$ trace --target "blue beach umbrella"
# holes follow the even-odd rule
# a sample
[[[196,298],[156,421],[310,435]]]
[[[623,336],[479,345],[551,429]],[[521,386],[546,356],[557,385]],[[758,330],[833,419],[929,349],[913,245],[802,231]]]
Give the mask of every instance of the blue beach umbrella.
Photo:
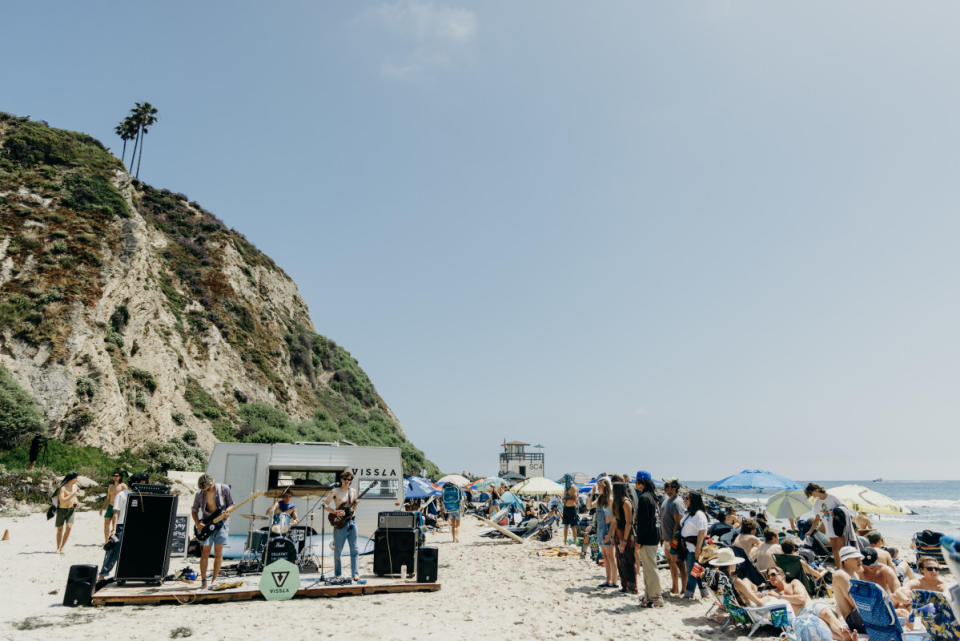
[[[788,490],[800,489],[800,485],[792,480],[765,470],[744,470],[738,473],[716,482],[707,488],[711,490],[763,490],[767,489]]]
[[[438,496],[442,493],[433,484],[427,480],[416,476],[412,476],[404,478],[404,495],[406,499],[421,499],[433,496]]]
[[[501,505],[512,505],[516,507],[521,509],[524,507],[522,502],[514,493],[507,491],[499,498]]]

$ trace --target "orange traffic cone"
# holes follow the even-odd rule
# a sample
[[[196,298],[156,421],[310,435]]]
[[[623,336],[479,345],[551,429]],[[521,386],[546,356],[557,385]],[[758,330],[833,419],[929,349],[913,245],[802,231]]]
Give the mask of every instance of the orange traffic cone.
[[[2,537],[0,540],[5,541],[10,540],[10,536],[8,528],[7,530],[6,528]]]

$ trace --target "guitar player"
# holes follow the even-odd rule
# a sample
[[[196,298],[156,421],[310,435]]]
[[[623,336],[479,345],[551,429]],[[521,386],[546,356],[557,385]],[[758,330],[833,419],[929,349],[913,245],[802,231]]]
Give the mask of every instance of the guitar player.
[[[234,503],[229,486],[225,484],[215,483],[213,478],[207,474],[202,474],[198,481],[199,490],[195,496],[192,511],[192,517],[199,530],[203,528],[201,521],[206,515],[222,510],[229,514],[232,510]],[[207,577],[206,573],[211,546],[214,550],[214,562],[211,586],[215,584],[218,577],[222,561],[223,546],[228,543],[229,518],[223,521],[223,526],[203,541],[200,562],[201,590],[207,589]]]
[[[349,487],[354,477],[351,471],[347,470],[340,473],[338,478],[339,486],[333,489],[324,502],[324,510],[337,516],[343,516],[346,510],[352,509],[352,516],[343,527],[334,529],[334,556],[335,576],[340,577],[342,572],[341,563],[341,555],[344,542],[349,542],[352,580],[356,582],[359,578],[358,567],[357,532],[355,518],[356,504],[358,500],[356,489]]]

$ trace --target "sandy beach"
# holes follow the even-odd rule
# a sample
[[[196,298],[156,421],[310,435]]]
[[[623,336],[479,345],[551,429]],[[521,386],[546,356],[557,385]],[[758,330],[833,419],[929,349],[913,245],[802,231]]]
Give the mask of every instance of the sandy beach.
[[[281,639],[345,638],[350,639],[551,639],[570,637],[601,640],[635,638],[661,641],[719,636],[725,639],[746,638],[744,632],[730,629],[719,635],[719,624],[704,617],[710,603],[669,598],[664,609],[640,609],[637,597],[594,587],[603,581],[602,568],[575,556],[563,558],[539,557],[530,553],[557,544],[528,541],[521,545],[479,536],[486,528],[470,516],[464,521],[461,544],[451,544],[449,534],[427,534],[427,544],[439,547],[439,592],[391,594],[269,602],[260,601],[196,605],[112,606],[93,608],[67,608],[60,605],[70,564],[101,563],[102,522],[95,511],[79,513],[65,555],[54,554],[54,527],[40,514],[0,519],[0,531],[10,529],[11,540],[0,543],[0,590],[4,596],[0,617],[0,639],[49,640],[52,633],[72,640],[120,637],[127,639],[166,639],[188,634],[197,639],[239,639],[265,635]],[[361,574],[372,576],[372,555],[361,557]],[[171,572],[183,566],[183,559],[171,560]],[[669,589],[669,573],[661,571],[661,583]]]

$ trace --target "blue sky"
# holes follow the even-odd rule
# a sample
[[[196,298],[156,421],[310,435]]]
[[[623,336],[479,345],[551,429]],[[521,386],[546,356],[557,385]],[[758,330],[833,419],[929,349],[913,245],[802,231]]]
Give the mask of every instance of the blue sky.
[[[195,199],[276,260],[297,281],[318,330],[353,352],[412,437],[444,470],[494,473],[501,439],[543,443],[548,473],[637,470],[696,479],[720,478],[745,467],[764,467],[795,478],[955,478],[960,412],[957,175],[960,153],[957,6],[940,1],[914,5],[892,2],[448,3],[419,1],[372,3],[260,2],[20,3],[7,9],[0,47],[0,109],[92,134],[119,151],[113,128],[136,100],[157,105],[161,119],[146,139],[141,178]]]

